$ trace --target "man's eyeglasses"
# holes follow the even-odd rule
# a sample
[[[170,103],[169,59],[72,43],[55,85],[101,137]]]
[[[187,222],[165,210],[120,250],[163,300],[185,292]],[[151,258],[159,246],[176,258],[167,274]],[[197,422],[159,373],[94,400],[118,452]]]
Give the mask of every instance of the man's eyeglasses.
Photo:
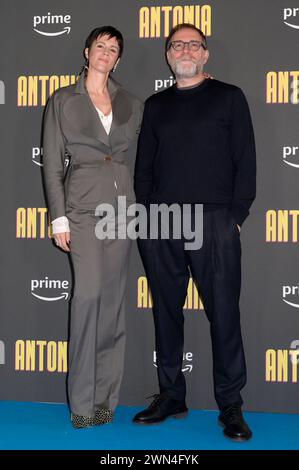
[[[173,41],[170,43],[169,48],[171,47],[176,51],[182,51],[185,49],[185,45],[189,46],[188,47],[188,50],[194,51],[198,51],[202,46],[204,50],[207,47],[200,41],[193,40],[188,42],[186,42],[178,40],[179,41]]]

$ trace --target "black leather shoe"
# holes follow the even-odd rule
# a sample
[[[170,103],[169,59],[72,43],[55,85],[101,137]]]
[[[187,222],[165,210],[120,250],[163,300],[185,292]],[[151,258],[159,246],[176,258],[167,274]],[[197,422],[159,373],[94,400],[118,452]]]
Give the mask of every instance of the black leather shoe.
[[[233,404],[222,410],[219,416],[219,424],[224,427],[223,433],[224,431],[225,436],[236,441],[247,441],[252,437],[252,433],[250,429],[244,419],[242,413],[240,404]]]
[[[174,399],[170,397],[165,394],[157,394],[153,395],[154,399],[152,403],[144,410],[140,412],[134,417],[133,422],[139,424],[155,424],[163,421],[169,417],[180,418],[186,417],[188,413],[188,409],[184,401],[182,402]]]

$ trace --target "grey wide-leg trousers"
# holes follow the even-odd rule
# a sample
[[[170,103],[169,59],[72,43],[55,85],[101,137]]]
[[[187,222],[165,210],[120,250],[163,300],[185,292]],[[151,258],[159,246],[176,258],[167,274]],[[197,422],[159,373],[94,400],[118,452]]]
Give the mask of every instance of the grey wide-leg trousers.
[[[91,213],[72,210],[66,213],[70,224],[71,246],[71,258],[74,274],[74,290],[71,306],[69,352],[68,396],[71,411],[76,414],[84,416],[93,416],[96,408],[103,406],[113,410],[117,406],[124,365],[125,339],[125,291],[128,269],[131,240],[127,239],[99,240],[95,234],[95,226],[100,219]]]

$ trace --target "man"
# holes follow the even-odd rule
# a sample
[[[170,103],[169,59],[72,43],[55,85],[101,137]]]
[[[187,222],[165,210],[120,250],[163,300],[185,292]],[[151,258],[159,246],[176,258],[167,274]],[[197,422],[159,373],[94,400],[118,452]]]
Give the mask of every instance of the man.
[[[240,88],[215,80],[205,78],[203,68],[209,57],[205,35],[192,24],[180,24],[171,31],[166,41],[167,60],[176,78],[176,84],[169,88],[148,98],[145,106],[135,170],[135,189],[138,202],[148,207],[152,203],[180,204],[203,205],[203,243],[200,249],[186,251],[183,239],[139,239],[139,248],[153,296],[153,309],[155,325],[158,373],[160,392],[149,407],[135,416],[134,422],[141,424],[158,423],[171,416],[182,417],[188,412],[185,402],[186,388],[182,369],[183,347],[183,305],[185,300],[190,271],[199,288],[210,325],[212,343],[215,398],[220,409],[219,422],[223,425],[225,436],[241,441],[247,440],[253,435],[242,415],[241,407],[243,403],[240,392],[246,382],[246,368],[241,334],[239,304],[241,276],[241,250],[239,233],[255,197],[256,179],[256,164],[253,128],[246,98]]]

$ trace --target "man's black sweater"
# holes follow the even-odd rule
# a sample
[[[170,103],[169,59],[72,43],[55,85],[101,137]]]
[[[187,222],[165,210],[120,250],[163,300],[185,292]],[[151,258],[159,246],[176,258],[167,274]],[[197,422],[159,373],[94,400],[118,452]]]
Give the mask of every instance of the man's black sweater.
[[[240,88],[217,80],[207,79],[197,86],[189,88],[179,88],[175,85],[150,97],[146,100],[138,147],[135,171],[135,189],[137,201],[146,205],[150,203],[201,203],[206,207],[230,207],[236,222],[241,226],[248,214],[256,193],[256,162],[254,136],[250,113],[246,99]]]

